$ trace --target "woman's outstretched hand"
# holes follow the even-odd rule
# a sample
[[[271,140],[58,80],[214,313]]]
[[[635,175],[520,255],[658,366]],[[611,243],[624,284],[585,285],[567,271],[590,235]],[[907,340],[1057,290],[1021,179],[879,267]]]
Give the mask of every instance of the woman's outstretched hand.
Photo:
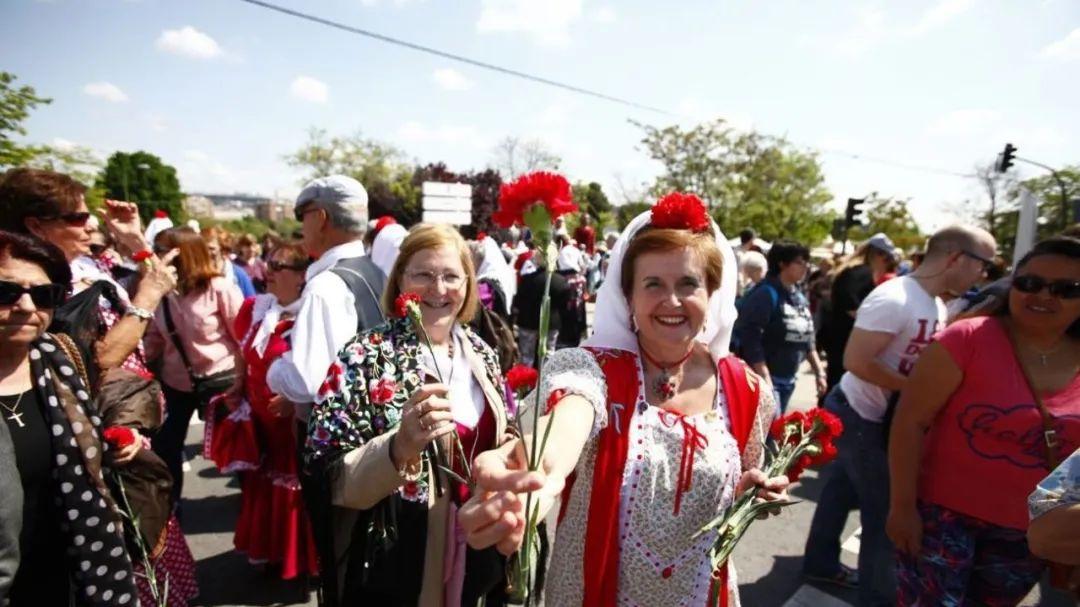
[[[539,490],[545,486],[548,477],[541,471],[529,471],[524,449],[521,439],[513,439],[496,449],[482,453],[476,459],[472,469],[475,488],[473,496],[463,505],[458,514],[458,520],[465,532],[468,544],[476,550],[495,546],[501,554],[510,555],[517,551],[523,539],[527,517],[525,510],[526,493]],[[533,503],[537,504],[538,500],[534,498]]]

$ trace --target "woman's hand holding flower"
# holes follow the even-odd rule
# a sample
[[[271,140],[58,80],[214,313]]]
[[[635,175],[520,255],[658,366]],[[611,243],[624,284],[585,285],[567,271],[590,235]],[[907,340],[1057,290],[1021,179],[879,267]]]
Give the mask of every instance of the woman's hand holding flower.
[[[787,488],[790,484],[789,477],[782,475],[769,478],[761,469],[753,468],[743,473],[737,486],[736,494],[740,495],[754,486],[758,487],[757,499],[771,502],[788,500]],[[779,515],[779,507],[771,512]]]
[[[418,459],[420,455],[430,442],[455,430],[449,402],[446,398],[449,390],[447,386],[437,383],[429,383],[420,387],[404,405],[401,421],[394,440],[391,454],[396,466],[401,467]]]

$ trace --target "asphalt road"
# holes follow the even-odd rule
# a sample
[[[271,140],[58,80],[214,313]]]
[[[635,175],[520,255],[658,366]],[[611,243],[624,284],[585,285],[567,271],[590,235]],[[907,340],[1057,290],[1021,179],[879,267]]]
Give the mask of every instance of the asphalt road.
[[[229,606],[316,605],[315,599],[300,582],[283,582],[264,572],[262,567],[250,565],[245,557],[232,550],[232,530],[239,508],[239,490],[235,479],[219,474],[209,462],[196,455],[201,449],[203,425],[193,425],[188,437],[190,469],[186,474],[182,516],[183,527],[198,564],[198,576],[201,592],[197,605]],[[736,549],[734,557],[743,605],[750,607],[812,606],[817,607],[854,605],[854,591],[804,583],[800,573],[805,538],[821,486],[817,473],[811,470],[804,475],[801,483],[790,491],[792,496],[805,501],[788,508],[779,516],[755,523]],[[794,408],[805,409],[815,405],[812,377],[805,375],[800,378],[792,403]],[[856,566],[857,538],[851,538],[858,528],[856,512],[851,515],[844,535],[847,539],[842,559],[847,565]],[[1076,604],[1060,596],[1040,601],[1040,593],[1037,587],[1022,605],[1054,607]]]

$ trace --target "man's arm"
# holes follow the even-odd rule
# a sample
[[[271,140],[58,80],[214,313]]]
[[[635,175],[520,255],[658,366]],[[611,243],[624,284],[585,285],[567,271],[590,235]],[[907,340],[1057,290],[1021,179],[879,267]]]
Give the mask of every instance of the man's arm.
[[[844,366],[847,371],[851,372],[861,379],[868,382],[890,390],[900,390],[906,385],[906,378],[880,361],[878,356],[891,342],[896,337],[893,333],[855,328],[852,332],[846,347],[844,355]]]
[[[338,351],[356,334],[357,320],[353,295],[338,277],[330,275],[320,280],[321,275],[314,278],[297,314],[291,338],[292,349],[272,364],[267,374],[267,382],[271,391],[296,403],[316,402],[319,387],[323,381],[330,366],[336,359]]]

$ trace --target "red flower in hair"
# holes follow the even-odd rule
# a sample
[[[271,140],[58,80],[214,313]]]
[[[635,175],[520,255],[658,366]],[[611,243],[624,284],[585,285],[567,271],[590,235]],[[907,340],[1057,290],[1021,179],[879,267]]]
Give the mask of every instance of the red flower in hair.
[[[703,232],[708,230],[710,226],[709,219],[705,205],[697,195],[672,192],[661,198],[653,207],[651,213],[651,225],[656,228],[677,229],[687,229],[694,232]]]
[[[377,219],[373,230],[376,234],[389,225],[396,224],[396,219],[392,216],[387,215]]]
[[[406,318],[409,314],[410,303],[411,304],[418,306],[421,300],[420,296],[415,293],[407,292],[399,295],[395,301],[395,310],[399,318]]]
[[[167,218],[168,216],[167,212],[164,210],[157,210],[154,214],[155,219],[156,218]]]
[[[137,263],[141,263],[147,260],[153,255],[152,251],[148,250],[145,250],[134,253],[131,259]]]
[[[135,442],[135,435],[131,428],[120,426],[113,426],[105,429],[103,433],[103,438],[108,444],[114,448],[121,449],[127,447]]]
[[[487,237],[487,233],[483,231],[478,231],[480,232],[477,232],[475,240],[479,241],[483,241]]]
[[[515,392],[519,392],[531,389],[535,387],[538,380],[538,371],[532,367],[522,364],[516,364],[507,373],[506,377],[509,387]]]
[[[498,225],[505,228],[524,224],[524,213],[534,204],[540,203],[545,206],[551,221],[563,215],[577,211],[578,207],[573,203],[571,187],[568,181],[560,175],[548,172],[539,171],[520,176],[509,184],[504,184],[500,187],[498,208],[492,216],[492,220]]]

